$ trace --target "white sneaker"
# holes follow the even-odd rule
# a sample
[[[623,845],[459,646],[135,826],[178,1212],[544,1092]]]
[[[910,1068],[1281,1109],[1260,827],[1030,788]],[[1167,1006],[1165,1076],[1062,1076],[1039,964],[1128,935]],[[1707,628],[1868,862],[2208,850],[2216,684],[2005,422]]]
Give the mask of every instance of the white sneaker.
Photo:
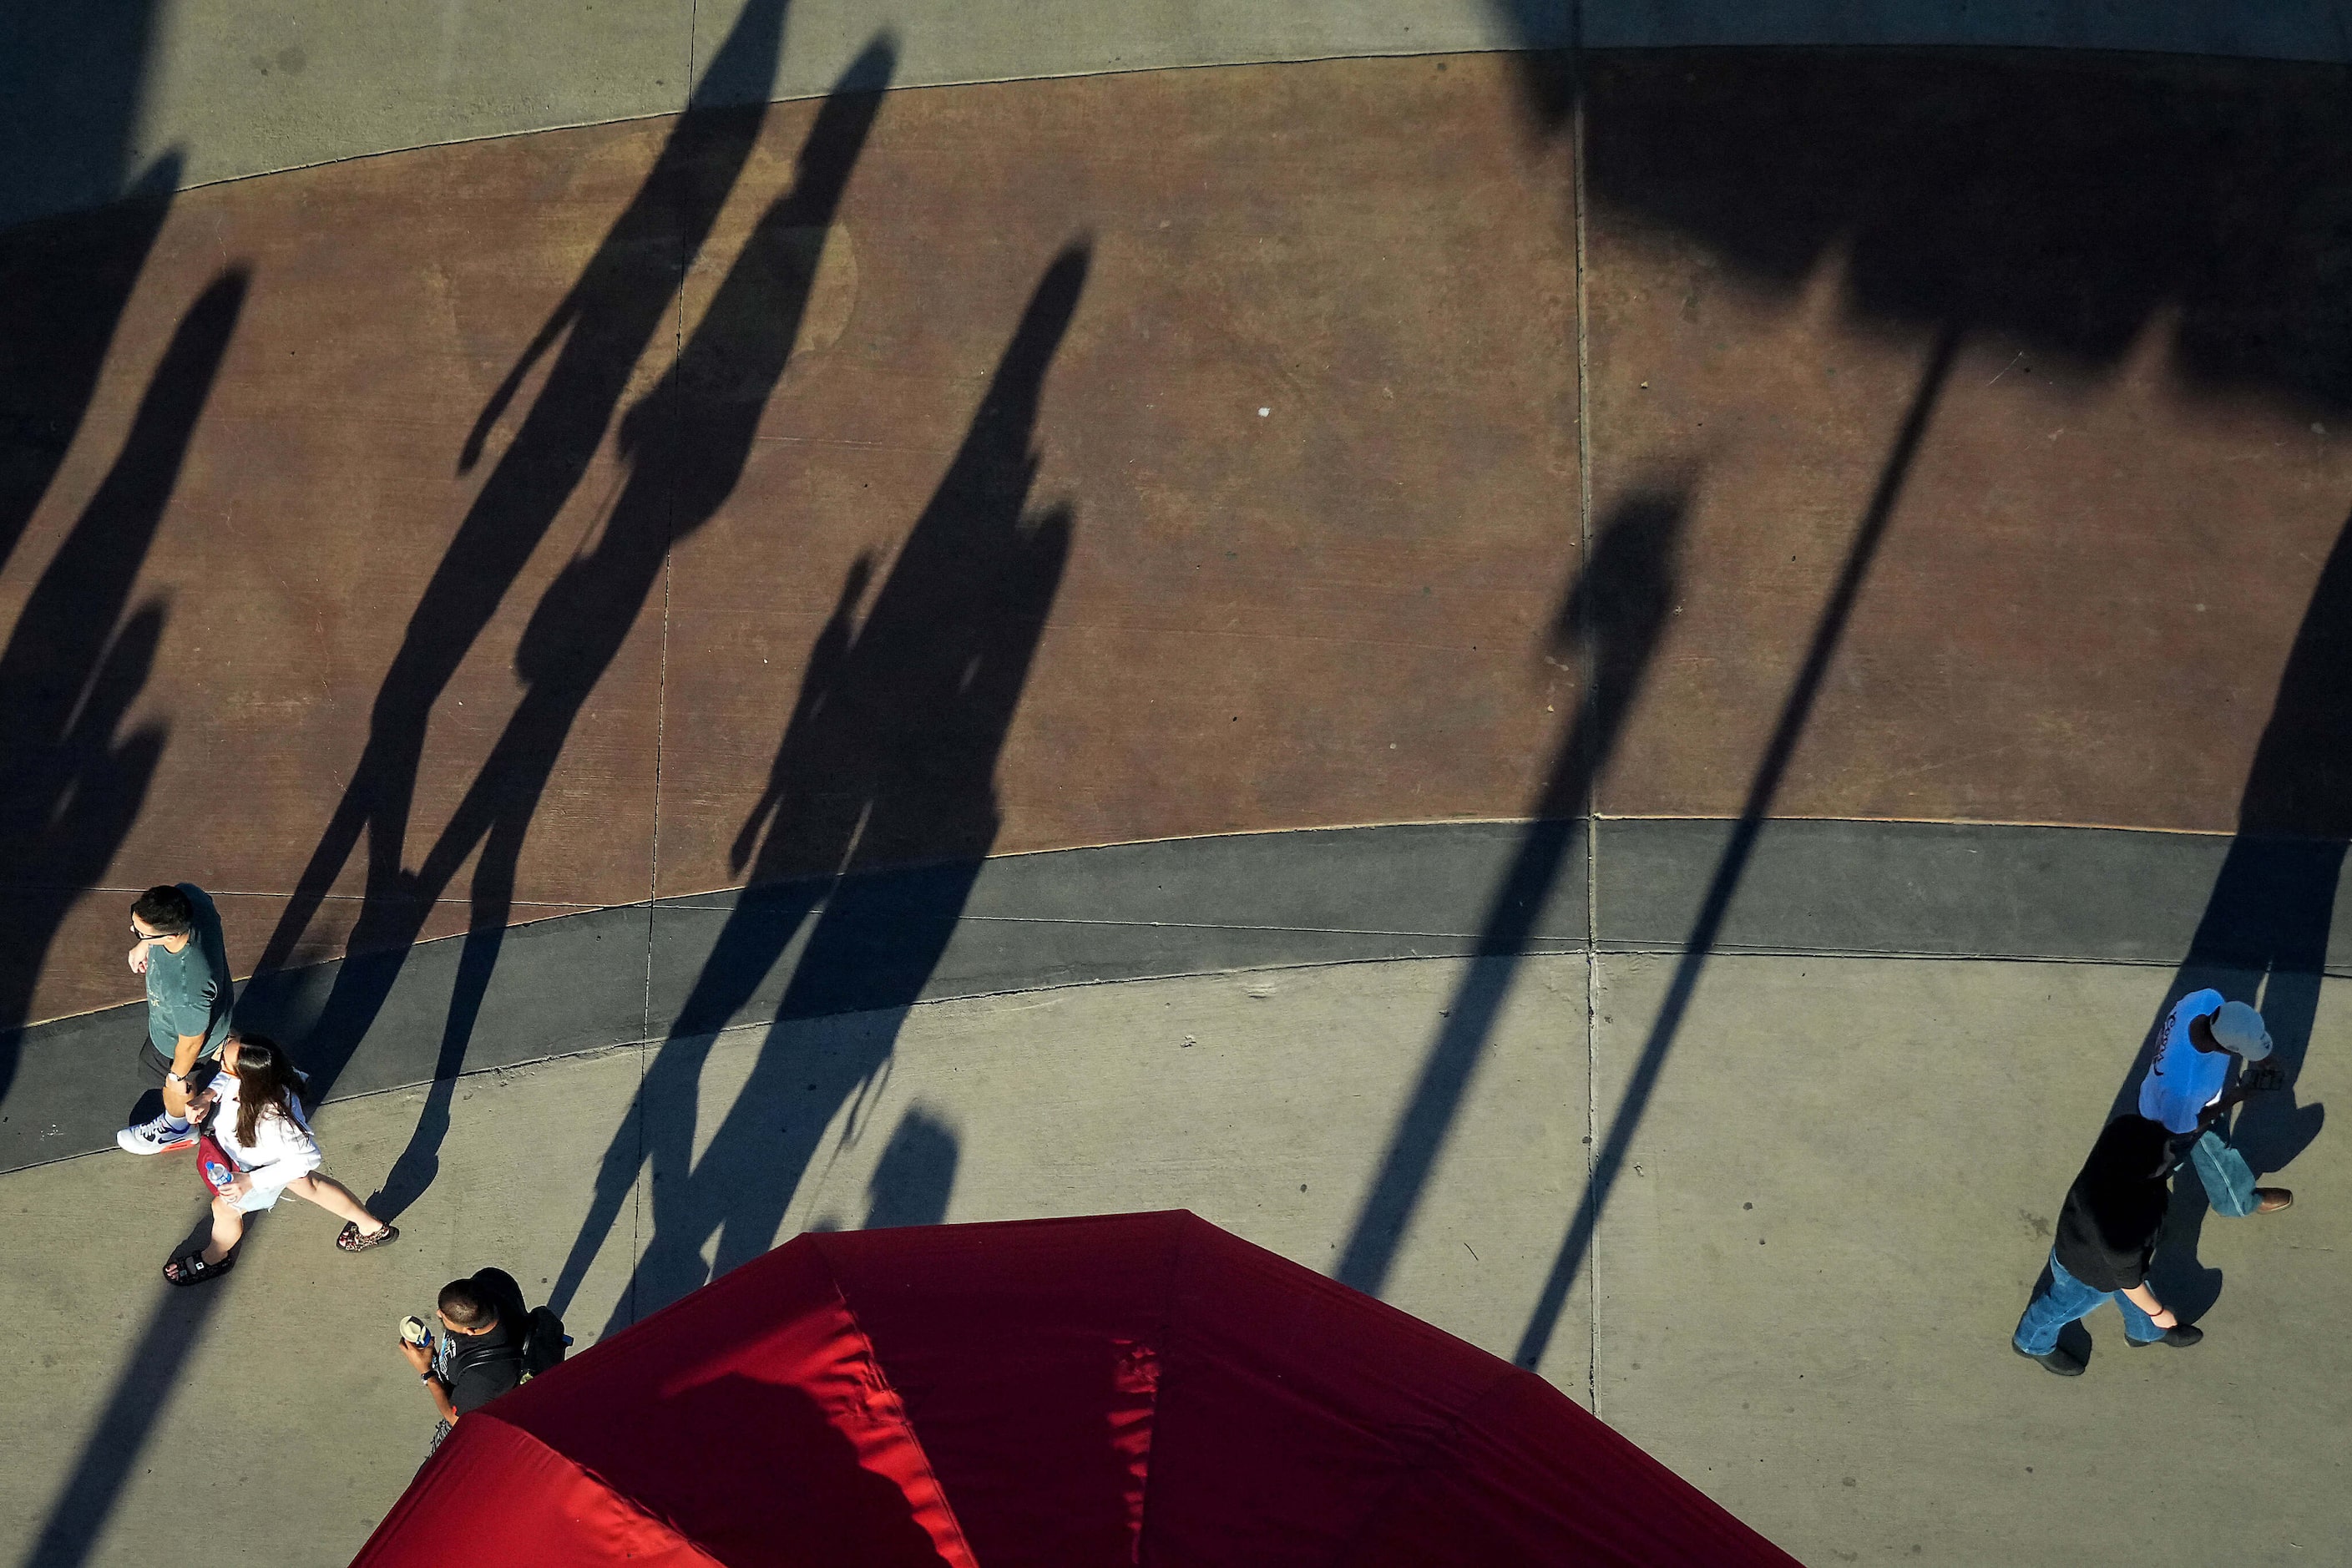
[[[117,1135],[118,1146],[126,1152],[137,1154],[153,1154],[193,1147],[197,1141],[197,1133],[192,1123],[174,1129],[164,1116],[159,1115],[146,1122],[120,1130]]]

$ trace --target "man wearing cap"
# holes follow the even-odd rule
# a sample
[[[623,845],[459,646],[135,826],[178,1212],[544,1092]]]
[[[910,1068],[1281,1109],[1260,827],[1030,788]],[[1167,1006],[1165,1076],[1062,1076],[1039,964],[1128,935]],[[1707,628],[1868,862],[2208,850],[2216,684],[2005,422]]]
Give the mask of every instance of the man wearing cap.
[[[2233,1056],[2252,1066],[2270,1057],[2273,1044],[2259,1013],[2246,1002],[2225,1001],[2219,992],[2209,988],[2182,996],[2164,1020],[2158,1054],[2140,1089],[2139,1115],[2161,1124],[2185,1146],[2217,1213],[2231,1216],[2273,1213],[2290,1207],[2294,1196],[2288,1189],[2257,1187],[2247,1161],[2223,1140],[2215,1124],[2252,1091],[2242,1074],[2240,1088],[2224,1096],[2222,1089]]]

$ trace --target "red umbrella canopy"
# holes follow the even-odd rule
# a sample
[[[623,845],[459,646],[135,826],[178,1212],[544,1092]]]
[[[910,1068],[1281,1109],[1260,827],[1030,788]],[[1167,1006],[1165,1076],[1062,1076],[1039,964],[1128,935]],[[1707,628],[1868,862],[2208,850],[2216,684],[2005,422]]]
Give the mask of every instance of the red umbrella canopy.
[[[1794,1562],[1543,1381],[1387,1306],[1181,1213],[803,1235],[463,1419],[356,1559],[354,1568],[630,1564],[668,1568],[1049,1568],[1567,1564],[1789,1568]]]

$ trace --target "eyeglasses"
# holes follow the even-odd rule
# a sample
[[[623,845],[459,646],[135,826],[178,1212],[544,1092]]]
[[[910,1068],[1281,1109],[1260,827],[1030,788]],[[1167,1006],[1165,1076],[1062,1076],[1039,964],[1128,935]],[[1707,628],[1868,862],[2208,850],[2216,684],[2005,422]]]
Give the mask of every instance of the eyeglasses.
[[[141,931],[134,923],[131,928],[135,938],[142,943],[168,940],[167,933],[148,933]]]

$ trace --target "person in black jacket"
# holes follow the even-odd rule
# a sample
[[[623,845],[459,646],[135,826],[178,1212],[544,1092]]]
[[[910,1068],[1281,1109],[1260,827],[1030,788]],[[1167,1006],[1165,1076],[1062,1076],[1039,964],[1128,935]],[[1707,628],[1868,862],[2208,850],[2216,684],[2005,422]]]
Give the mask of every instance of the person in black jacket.
[[[2158,1342],[2186,1348],[2202,1339],[2201,1330],[2181,1324],[2147,1285],[2147,1271],[2161,1232],[2169,1197],[2168,1179],[2175,1162],[2170,1134],[2161,1123],[2126,1114],[2107,1124],[2069,1191],[2059,1215],[2047,1275],[2031,1300],[2013,1337],[2012,1348],[2058,1375],[2080,1375],[2086,1363],[2057,1343],[2060,1331],[2112,1298],[2123,1314],[2127,1342],[2136,1347]]]
[[[433,1399],[439,1419],[427,1447],[428,1457],[464,1415],[519,1385],[524,1376],[524,1347],[528,1320],[518,1285],[504,1270],[487,1268],[467,1279],[453,1280],[440,1290],[436,1314],[445,1331],[436,1346],[399,1342],[401,1349]]]

